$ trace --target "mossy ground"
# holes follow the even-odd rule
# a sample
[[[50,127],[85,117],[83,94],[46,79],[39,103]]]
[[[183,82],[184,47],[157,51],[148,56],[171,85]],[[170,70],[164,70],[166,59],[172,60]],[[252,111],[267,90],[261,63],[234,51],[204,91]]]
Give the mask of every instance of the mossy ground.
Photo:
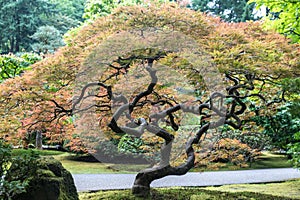
[[[276,196],[282,196],[290,198],[300,199],[300,179],[297,179],[293,180],[280,183],[276,183],[256,184],[244,184],[230,185],[226,185],[219,187],[208,187],[204,189],[212,191],[233,192],[253,192],[265,194],[268,194]]]
[[[171,188],[167,188],[151,189],[151,196],[146,199],[165,200],[165,199],[172,200],[238,200],[279,200],[300,199],[300,178],[299,180],[283,182],[283,183],[264,184],[242,185],[228,185],[223,189],[224,186],[220,187],[210,188],[212,187],[204,188],[189,187]],[[80,200],[97,200],[101,199],[118,200],[141,200],[146,198],[138,198],[132,195],[130,190],[112,190],[108,191],[103,191],[88,193],[80,193],[79,196]],[[235,188],[242,188],[242,190],[238,190]],[[276,189],[281,188],[281,191]]]

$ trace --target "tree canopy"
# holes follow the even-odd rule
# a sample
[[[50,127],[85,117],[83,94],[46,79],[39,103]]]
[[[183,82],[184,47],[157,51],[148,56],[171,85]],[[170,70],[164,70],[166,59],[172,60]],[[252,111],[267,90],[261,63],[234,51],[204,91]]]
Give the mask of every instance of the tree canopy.
[[[42,26],[37,29],[37,31],[32,35],[32,39],[33,39],[37,42],[31,45],[32,49],[36,52],[45,54],[49,53],[53,53],[58,47],[63,46],[64,42],[63,43],[62,37],[59,31],[55,27],[51,26]]]

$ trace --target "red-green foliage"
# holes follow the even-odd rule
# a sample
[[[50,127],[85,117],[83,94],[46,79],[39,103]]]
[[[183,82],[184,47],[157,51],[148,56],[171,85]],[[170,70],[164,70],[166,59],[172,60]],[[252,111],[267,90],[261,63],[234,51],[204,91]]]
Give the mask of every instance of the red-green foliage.
[[[216,142],[212,147],[212,149],[207,152],[203,153],[198,153],[197,156],[197,160],[195,166],[196,167],[205,167],[209,169],[217,169],[220,167],[224,167],[228,163],[234,165],[232,166],[241,167],[248,167],[248,162],[253,162],[256,157],[260,155],[259,151],[255,149],[253,149],[246,144],[241,143],[239,140],[235,139],[224,138]]]
[[[67,40],[67,45],[59,50],[54,54],[34,65],[32,70],[25,72],[23,76],[10,79],[0,85],[0,116],[1,136],[8,140],[19,143],[27,132],[35,130],[42,130],[44,135],[53,143],[67,143],[71,150],[80,151],[85,150],[78,135],[74,133],[73,119],[65,113],[58,115],[54,112],[57,107],[56,103],[65,108],[70,108],[72,103],[76,73],[96,48],[112,35],[118,32],[154,27],[158,27],[168,31],[178,31],[194,39],[202,47],[204,52],[210,55],[214,64],[222,72],[241,71],[245,70],[260,74],[265,74],[269,76],[292,77],[299,74],[299,61],[300,53],[298,44],[292,45],[281,35],[263,30],[259,22],[236,23],[226,23],[198,12],[183,8],[179,8],[176,4],[163,4],[153,6],[141,7],[137,6],[123,7],[116,10],[109,16],[100,18],[93,23],[85,26],[73,33]],[[168,54],[164,60],[164,64],[183,73],[194,83],[199,82],[200,76],[188,70],[189,63],[173,54]],[[276,95],[277,90],[266,83],[263,92],[269,96]],[[106,113],[102,112],[97,114],[103,123],[110,117]],[[107,76],[115,71],[105,71],[103,76]],[[248,149],[239,143],[241,149]],[[236,162],[232,159],[228,158],[232,162]]]

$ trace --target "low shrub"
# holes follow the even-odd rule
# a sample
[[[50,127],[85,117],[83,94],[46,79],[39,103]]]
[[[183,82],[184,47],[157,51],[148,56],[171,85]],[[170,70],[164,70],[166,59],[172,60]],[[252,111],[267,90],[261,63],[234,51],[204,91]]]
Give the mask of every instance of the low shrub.
[[[16,157],[12,155],[12,147],[8,144],[1,140],[0,141],[0,199],[6,200],[10,200],[15,196],[19,194],[24,192],[29,182],[28,177],[32,176],[36,172],[37,168],[37,160],[39,156],[34,151],[30,151],[30,153],[22,154]]]
[[[299,168],[300,168],[300,142],[296,143],[289,144],[288,148],[289,148],[288,152],[287,152],[290,157],[291,157],[290,161],[293,165],[294,167]],[[300,132],[298,132],[294,134],[294,139],[300,141]]]
[[[213,145],[211,150],[202,153],[200,152],[197,153],[197,158],[196,162],[195,167],[205,167],[209,169],[217,169],[221,167],[223,167],[227,164],[232,165],[236,167],[248,167],[248,162],[253,162],[256,157],[260,155],[260,151],[251,148],[246,144],[241,143],[240,141],[236,139],[225,138],[218,141]]]

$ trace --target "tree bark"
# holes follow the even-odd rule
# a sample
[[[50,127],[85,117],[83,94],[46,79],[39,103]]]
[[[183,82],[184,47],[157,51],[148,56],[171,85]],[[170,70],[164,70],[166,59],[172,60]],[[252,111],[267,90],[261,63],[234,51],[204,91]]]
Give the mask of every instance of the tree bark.
[[[142,197],[146,197],[150,195],[150,185],[152,181],[171,175],[183,175],[187,173],[190,169],[194,167],[195,157],[193,145],[198,143],[201,137],[209,128],[210,124],[208,123],[201,127],[200,129],[194,137],[190,138],[186,144],[185,148],[185,152],[187,156],[187,159],[185,163],[177,167],[173,167],[169,164],[165,164],[169,161],[171,148],[171,140],[169,143],[166,139],[166,142],[162,149],[161,154],[161,161],[158,167],[155,167],[148,169],[142,171],[137,174],[134,184],[132,188],[132,192],[135,196]]]
[[[42,150],[42,132],[38,130],[37,132],[36,130],[36,149]]]

